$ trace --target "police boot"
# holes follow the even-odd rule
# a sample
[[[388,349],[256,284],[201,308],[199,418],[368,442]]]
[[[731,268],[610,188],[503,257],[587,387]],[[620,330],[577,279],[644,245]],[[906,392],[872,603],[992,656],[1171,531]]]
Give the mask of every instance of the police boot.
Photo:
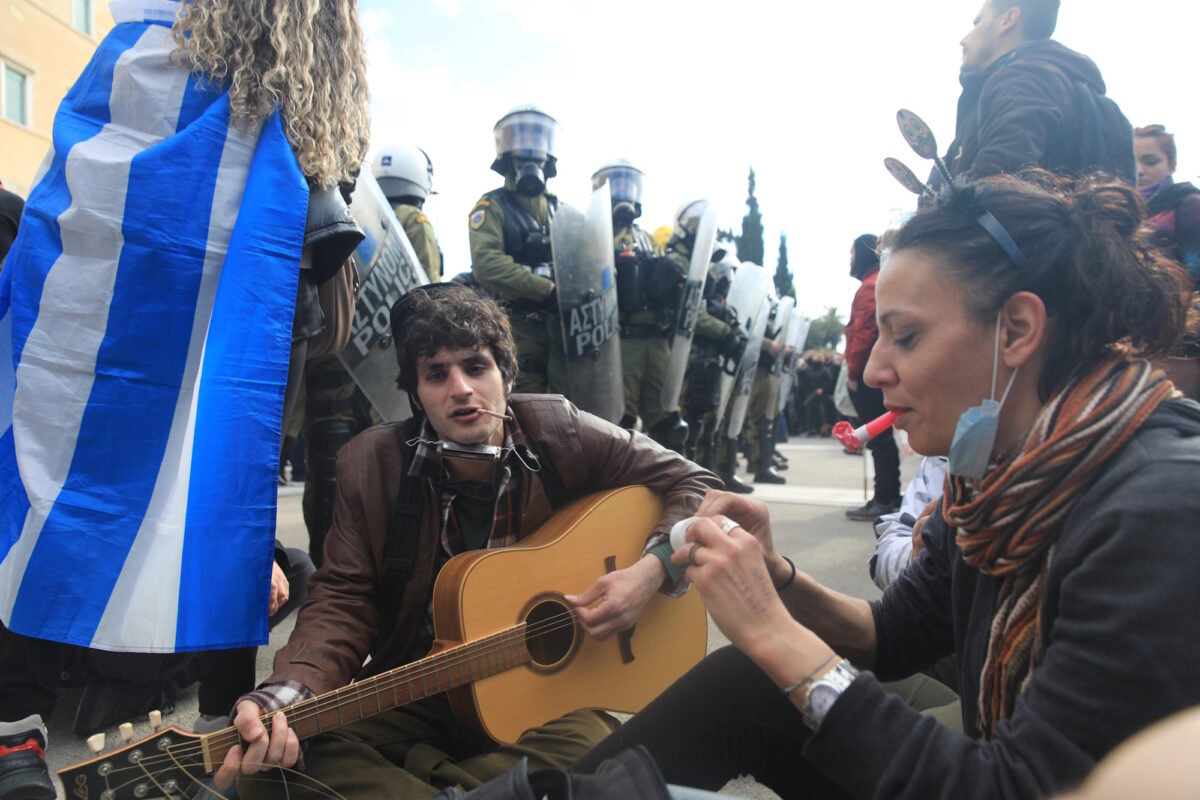
[[[680,416],[677,411],[658,423],[649,432],[649,436],[657,442],[667,448],[683,455],[685,448],[685,443],[688,436],[689,426]]]
[[[309,554],[314,564],[319,567],[322,563],[324,542],[331,523],[336,495],[336,481],[335,472],[337,451],[354,437],[357,431],[356,423],[344,418],[323,419],[311,426],[307,432],[307,449],[308,479],[306,480],[302,502],[303,517],[309,536]]]
[[[735,467],[736,459],[737,440],[732,438],[725,438],[718,446],[720,450],[720,455],[715,472],[724,483],[727,491],[742,494],[747,494],[753,492],[753,487],[745,483],[738,478]]]
[[[786,471],[789,466],[789,460],[777,450],[774,450],[771,457],[772,464],[777,471]]]
[[[772,457],[774,450],[774,437],[770,425],[764,422],[757,426],[757,462],[755,466],[756,471],[754,479],[755,483],[786,484],[786,479],[779,475],[772,466]]]

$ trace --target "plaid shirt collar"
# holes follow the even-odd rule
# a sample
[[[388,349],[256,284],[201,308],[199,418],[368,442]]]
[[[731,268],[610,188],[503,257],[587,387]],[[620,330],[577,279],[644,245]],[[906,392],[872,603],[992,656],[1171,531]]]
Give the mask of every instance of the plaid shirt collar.
[[[520,538],[517,511],[525,469],[536,472],[541,470],[540,460],[528,445],[528,440],[513,416],[504,423],[505,436],[502,446],[493,525],[487,541],[487,549],[495,549],[511,546]],[[425,418],[422,422],[418,435],[411,441],[415,449],[408,473],[410,477],[429,480],[438,493],[441,513],[441,542],[446,556],[457,554],[465,550],[463,538],[453,511],[453,503],[457,493],[445,480],[448,476],[436,447],[435,433]]]

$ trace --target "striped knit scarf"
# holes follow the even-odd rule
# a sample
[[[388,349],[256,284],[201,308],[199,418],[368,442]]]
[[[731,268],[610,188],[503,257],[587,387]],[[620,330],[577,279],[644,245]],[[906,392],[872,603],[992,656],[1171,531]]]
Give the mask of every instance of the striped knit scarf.
[[[991,740],[997,723],[1010,715],[1042,657],[1041,603],[1047,569],[1063,523],[1094,477],[1135,432],[1154,409],[1174,391],[1170,381],[1146,361],[1113,357],[1072,381],[1044,406],[1022,447],[1007,454],[979,481],[948,476],[943,517],[947,524],[957,528],[956,541],[967,564],[1001,580],[980,684],[979,722],[982,738]]]

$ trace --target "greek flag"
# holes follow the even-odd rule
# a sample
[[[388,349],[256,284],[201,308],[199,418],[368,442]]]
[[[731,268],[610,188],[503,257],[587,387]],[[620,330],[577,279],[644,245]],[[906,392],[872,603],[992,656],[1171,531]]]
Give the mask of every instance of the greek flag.
[[[276,502],[281,416],[308,188],[276,114],[254,132],[233,127],[224,85],[202,82],[169,62],[175,4],[166,0],[120,0],[112,5],[117,22],[56,112],[52,142],[0,279],[0,621],[19,634],[103,649],[163,652],[245,646],[265,642]]]

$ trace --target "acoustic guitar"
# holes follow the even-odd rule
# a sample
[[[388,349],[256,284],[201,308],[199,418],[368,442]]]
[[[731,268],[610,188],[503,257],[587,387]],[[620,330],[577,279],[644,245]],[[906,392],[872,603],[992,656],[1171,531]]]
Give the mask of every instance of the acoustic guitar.
[[[283,709],[290,725],[301,740],[444,691],[458,720],[501,742],[513,742],[526,730],[583,707],[635,713],[706,655],[707,615],[697,591],[675,599],[657,593],[632,628],[602,642],[587,636],[564,595],[584,592],[601,575],[630,565],[641,557],[646,536],[661,516],[661,500],[645,486],[630,486],[594,494],[568,504],[518,545],[507,549],[474,551],[457,555],[444,565],[434,586],[435,645],[427,657]],[[138,800],[149,797],[179,797],[197,779],[213,772],[240,738],[233,726],[204,736],[169,727],[58,771],[67,797],[82,800]]]

